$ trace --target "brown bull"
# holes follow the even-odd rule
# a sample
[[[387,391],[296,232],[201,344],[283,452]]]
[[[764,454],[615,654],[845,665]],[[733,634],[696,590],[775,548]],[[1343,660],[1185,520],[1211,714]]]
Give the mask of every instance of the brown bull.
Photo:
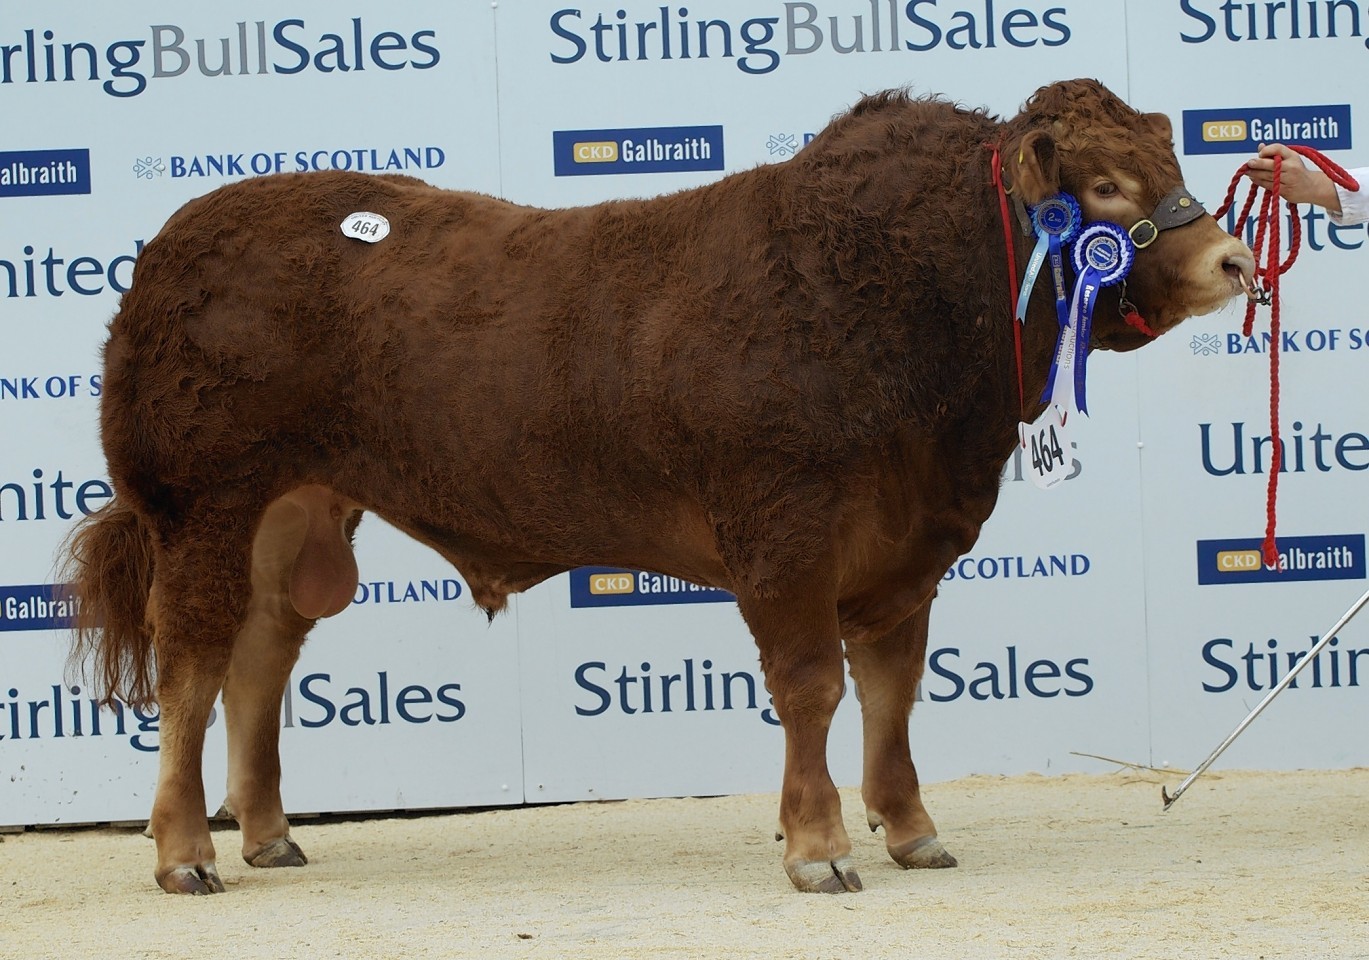
[[[945,569],[973,545],[997,498],[1001,468],[1017,442],[1019,410],[1007,263],[987,144],[1000,143],[1009,190],[1030,205],[1063,188],[1079,197],[1086,217],[1135,225],[1182,181],[1165,117],[1134,112],[1094,81],[1045,86],[1012,121],[896,92],[865,98],[787,163],[758,167],[676,195],[563,210],[534,209],[402,178],[335,173],[272,176],[226,186],[181,208],[143,252],[106,344],[101,434],[117,498],[79,529],[71,554],[86,613],[104,624],[79,634],[77,654],[94,654],[110,695],[161,705],[161,771],[151,818],[159,883],[167,892],[221,892],[200,777],[203,736],[212,701],[222,689],[229,743],[228,805],[241,825],[244,858],[258,867],[303,864],[280,803],[278,741],[282,692],[308,629],[349,605],[358,581],[349,537],[363,510],[371,510],[450,560],[491,617],[511,595],[580,564],[644,568],[731,590],[755,639],[787,742],[780,815],[788,876],[801,891],[860,889],[825,756],[829,722],[844,690],[843,649],[859,691],[864,725],[863,800],[903,866],[954,866],[920,800],[907,723],[924,659],[930,601]],[[1127,294],[1158,332],[1240,294],[1251,254],[1206,216],[1164,232],[1138,255]],[[1044,288],[1033,298],[1023,344],[1029,418],[1035,416],[1057,334],[1053,300]],[[1121,322],[1116,291],[1105,291],[1096,315],[1095,344],[1129,350],[1147,339]],[[340,221],[363,209],[387,216],[394,232],[374,245],[341,235]],[[606,505],[602,489],[635,491]],[[1020,264],[1032,243],[1015,230]]]

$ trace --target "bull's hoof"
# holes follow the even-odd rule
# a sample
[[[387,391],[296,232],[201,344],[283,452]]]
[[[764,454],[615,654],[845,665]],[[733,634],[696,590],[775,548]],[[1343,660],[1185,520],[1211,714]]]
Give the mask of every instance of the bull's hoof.
[[[946,849],[935,836],[920,838],[895,847],[888,847],[890,855],[898,864],[907,869],[920,868],[948,868],[958,866],[958,861]]]
[[[790,880],[799,891],[811,893],[827,893],[858,892],[864,888],[854,866],[854,859],[849,856],[843,856],[831,861],[800,861],[784,864]]]
[[[217,872],[213,861],[199,866],[184,866],[173,868],[157,875],[157,882],[165,892],[175,894],[205,895],[225,892],[225,887]]]
[[[307,857],[299,846],[289,837],[274,840],[249,853],[244,853],[244,859],[250,866],[267,868],[276,867],[298,867],[307,864]]]

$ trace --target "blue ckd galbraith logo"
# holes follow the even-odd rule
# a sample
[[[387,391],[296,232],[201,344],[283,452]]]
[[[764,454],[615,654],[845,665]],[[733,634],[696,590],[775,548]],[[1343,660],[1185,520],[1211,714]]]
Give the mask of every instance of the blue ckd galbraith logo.
[[[698,585],[675,577],[654,573],[603,567],[587,567],[572,570],[570,574],[571,607],[575,608],[717,602],[730,602],[735,599],[734,595],[722,589]]]
[[[1211,154],[1254,154],[1260,144],[1276,142],[1303,144],[1322,151],[1351,148],[1351,109],[1348,103],[1310,106],[1254,107],[1190,110],[1183,111],[1183,133],[1184,153],[1188,155]]]
[[[1303,537],[1278,537],[1279,568],[1265,565],[1261,551],[1262,539],[1246,539],[1202,540],[1197,542],[1198,581],[1200,585],[1222,584],[1364,579],[1366,575],[1366,537],[1362,534]]]
[[[553,131],[554,167],[555,177],[702,171],[720,171],[724,169],[723,129],[721,125],[701,126]]]
[[[80,608],[80,598],[72,593],[67,584],[32,584],[30,585],[0,586],[0,632],[6,632],[71,628]]]
[[[0,197],[70,195],[82,195],[91,193],[89,149],[59,149],[55,150],[0,151]]]

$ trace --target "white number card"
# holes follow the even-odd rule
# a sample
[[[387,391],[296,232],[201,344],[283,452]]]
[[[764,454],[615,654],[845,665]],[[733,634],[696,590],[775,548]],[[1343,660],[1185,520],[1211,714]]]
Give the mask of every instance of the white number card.
[[[1070,443],[1066,429],[1066,417],[1059,406],[1051,403],[1034,424],[1019,422],[1019,438],[1024,453],[1023,460],[1025,469],[1037,487],[1044,490],[1052,488],[1064,480],[1069,473],[1072,460]]]
[[[356,212],[347,216],[340,224],[340,228],[344,235],[372,243],[378,242],[386,237],[390,231],[390,223],[386,217],[372,212]]]

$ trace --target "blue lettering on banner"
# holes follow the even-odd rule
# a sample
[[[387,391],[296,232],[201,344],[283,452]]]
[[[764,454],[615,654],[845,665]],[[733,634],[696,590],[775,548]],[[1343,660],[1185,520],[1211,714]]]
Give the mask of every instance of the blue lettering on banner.
[[[1215,154],[1254,154],[1261,143],[1290,142],[1307,145],[1323,151],[1351,148],[1351,109],[1349,104],[1312,106],[1253,107],[1189,110],[1183,111],[1183,131],[1184,153],[1188,155]]]
[[[0,35],[0,85],[64,82],[96,82],[107,95],[117,98],[136,97],[147,89],[149,81],[196,75],[207,78],[273,74],[292,75],[308,71],[325,75],[372,69],[389,71],[430,69],[440,63],[441,53],[435,45],[436,30],[423,29],[406,36],[392,31],[367,28],[361,17],[353,17],[349,26],[334,32],[309,28],[303,19],[237,21],[226,37],[188,37],[183,27],[165,23],[148,26],[140,36],[108,42],[73,39],[52,29],[29,28],[8,37]]]
[[[576,665],[573,678],[578,691],[574,711],[579,717],[597,717],[607,714],[640,717],[651,715],[740,711],[755,712],[767,725],[780,726],[771,697],[759,700],[766,687],[756,670],[720,670],[712,660],[688,657],[665,668],[645,660],[639,664],[612,664],[602,660],[589,660]],[[945,703],[967,698],[973,701],[1078,698],[1091,694],[1096,686],[1086,656],[1061,661],[1046,657],[1031,659],[1021,655],[1017,646],[1007,646],[1000,657],[966,664],[958,647],[936,648],[928,658],[928,671],[919,690],[919,699]]]
[[[70,628],[80,609],[80,598],[72,593],[67,584],[30,584],[32,585],[0,586],[0,632],[64,629]]]
[[[449,602],[460,598],[462,594],[461,582],[452,578],[411,581],[381,581],[359,582],[352,601],[353,605],[414,603],[419,602]]]
[[[468,715],[460,683],[402,683],[383,669],[363,682],[350,682],[322,672],[307,675],[287,687],[282,701],[281,728],[306,731],[334,726],[453,724]],[[0,752],[8,741],[55,739],[107,736],[126,737],[130,747],[139,752],[154,753],[159,750],[159,710],[131,707],[117,699],[106,705],[77,685],[52,685],[35,694],[15,687],[0,688]],[[213,727],[219,712],[213,709],[206,726]]]
[[[31,471],[32,480],[7,480],[0,475],[0,522],[58,519],[69,520],[91,514],[114,496],[112,488],[106,479],[67,480],[61,468],[51,480],[42,468],[36,468]]]
[[[1294,420],[1291,432],[1281,432],[1281,473],[1302,473],[1311,470],[1326,473],[1341,469],[1358,472],[1369,470],[1369,435],[1353,431],[1340,434],[1328,432],[1319,421],[1312,433],[1307,434],[1303,422]],[[1199,423],[1201,464],[1205,472],[1214,477],[1264,473],[1268,462],[1272,460],[1272,436],[1246,435],[1246,423],[1231,422],[1228,444],[1217,436],[1227,431],[1210,423]]]
[[[1338,535],[1297,537],[1280,535],[1277,539],[1279,562],[1277,566],[1265,565],[1261,551],[1262,540],[1257,538],[1206,540],[1197,541],[1198,581],[1200,585],[1362,579],[1366,577],[1365,534],[1342,534]]]
[[[610,711],[625,715],[642,715],[725,711],[755,711],[765,723],[776,726],[781,723],[773,710],[773,701],[767,694],[765,707],[759,706],[758,699],[765,691],[764,683],[754,671],[744,670],[728,671],[715,669],[711,659],[686,658],[667,672],[649,662],[611,667],[604,661],[586,661],[577,666],[574,675],[576,687],[586,695],[574,708],[576,716],[595,717]]]
[[[952,647],[939,648],[929,654],[921,695],[932,702],[951,702],[967,695],[973,700],[1051,699],[1062,695],[1071,698],[1085,697],[1093,691],[1095,683],[1087,669],[1090,660],[1080,657],[1060,662],[1050,658],[1040,658],[1028,661],[1015,646],[1006,646],[1000,658],[979,661],[972,666],[962,663],[962,650]]]
[[[394,723],[422,724],[430,722],[455,723],[467,714],[467,708],[460,696],[460,683],[449,683],[431,688],[422,684],[403,685],[391,680],[387,671],[379,671],[373,683],[346,687],[327,673],[312,673],[300,679],[295,688],[288,688],[282,706],[282,727],[315,729],[339,723],[344,726],[388,725]]]
[[[391,147],[314,148],[213,154],[170,154],[169,162],[160,157],[147,156],[136,158],[131,168],[138,179],[153,180],[168,172],[171,179],[248,177],[279,173],[336,170],[379,173],[438,169],[445,163],[445,151],[436,146],[401,146]]]
[[[731,602],[736,598],[725,590],[696,584],[674,577],[654,573],[603,567],[584,567],[570,571],[570,598],[572,607],[601,607],[713,602]]]
[[[1220,39],[1228,42],[1331,39],[1361,36],[1360,6],[1353,0],[1261,0],[1254,2],[1235,0],[1180,0],[1180,10],[1190,21],[1183,29],[1196,32],[1180,32],[1180,38],[1184,43],[1198,44]]]
[[[1344,225],[1331,222],[1324,211],[1314,205],[1308,205],[1298,212],[1302,223],[1303,242],[1307,250],[1314,254],[1329,251],[1346,250],[1351,251],[1365,248],[1366,223]],[[1282,225],[1283,249],[1287,249],[1294,230],[1292,213],[1285,207]],[[1256,217],[1248,217],[1244,229],[1244,238],[1248,245],[1255,244]],[[1224,218],[1226,232],[1234,234],[1238,212],[1235,203]],[[1326,221],[1324,229],[1321,221]]]
[[[553,131],[554,172],[557,177],[700,171],[719,171],[724,169],[723,129],[721,125]]]
[[[126,737],[130,746],[136,751],[148,753],[156,752],[159,715],[156,707],[146,710],[129,706],[117,700],[107,705],[92,696],[84,695],[81,686],[52,684],[41,693],[23,692],[17,687],[0,688],[0,752],[6,741],[57,739],[108,736]],[[209,726],[216,720],[216,711],[211,711]]]
[[[1360,351],[1369,347],[1369,327],[1281,329],[1278,345],[1279,352],[1285,354],[1307,354]],[[1195,356],[1238,355],[1267,356],[1273,344],[1273,337],[1270,331],[1255,331],[1250,337],[1236,331],[1223,334],[1197,334],[1190,340],[1190,348]]]
[[[0,197],[70,195],[91,194],[90,160],[88,149],[62,149],[58,150],[0,151]]]
[[[826,51],[838,55],[890,52],[963,51],[1003,48],[1060,47],[1071,41],[1067,5],[1029,1],[995,6],[994,0],[983,0],[983,4],[942,4],[937,0],[868,0],[868,13],[832,15],[818,2],[784,2],[784,16],[760,16],[742,20],[698,17],[691,19],[688,7],[651,6],[644,16],[620,7],[609,12],[564,8],[552,13],[547,24],[553,39],[549,55],[552,64],[565,65],[583,62],[606,64],[648,61],[730,60],[746,75],[765,75],[777,69],[785,56],[804,56]]]
[[[1207,693],[1223,693],[1234,690],[1244,694],[1272,689],[1294,668],[1321,639],[1319,635],[1311,634],[1306,648],[1299,650],[1280,649],[1279,641],[1272,637],[1263,643],[1247,642],[1239,653],[1236,641],[1225,637],[1210,639],[1202,648],[1202,662],[1213,671],[1202,682],[1202,690]],[[1369,646],[1353,649],[1341,648],[1339,637],[1334,637],[1299,675],[1289,683],[1289,689],[1297,689],[1300,683],[1311,689],[1359,687],[1362,680],[1369,681]]]
[[[75,374],[0,376],[0,401],[90,398],[100,398],[102,391],[102,374],[95,373],[87,375]]]
[[[1091,570],[1091,561],[1087,555],[1076,553],[1052,555],[981,557],[966,556],[954,563],[943,576],[943,581],[963,580],[1028,579],[1046,577],[1077,577],[1086,575]]]
[[[50,245],[45,254],[40,254],[38,248],[30,243],[22,247],[22,256],[0,259],[0,296],[9,299],[21,298],[60,297],[70,292],[80,296],[95,296],[110,290],[119,293],[127,292],[131,284],[133,264],[144,247],[144,240],[135,240],[133,253],[120,255],[104,260],[91,256],[58,256]]]

